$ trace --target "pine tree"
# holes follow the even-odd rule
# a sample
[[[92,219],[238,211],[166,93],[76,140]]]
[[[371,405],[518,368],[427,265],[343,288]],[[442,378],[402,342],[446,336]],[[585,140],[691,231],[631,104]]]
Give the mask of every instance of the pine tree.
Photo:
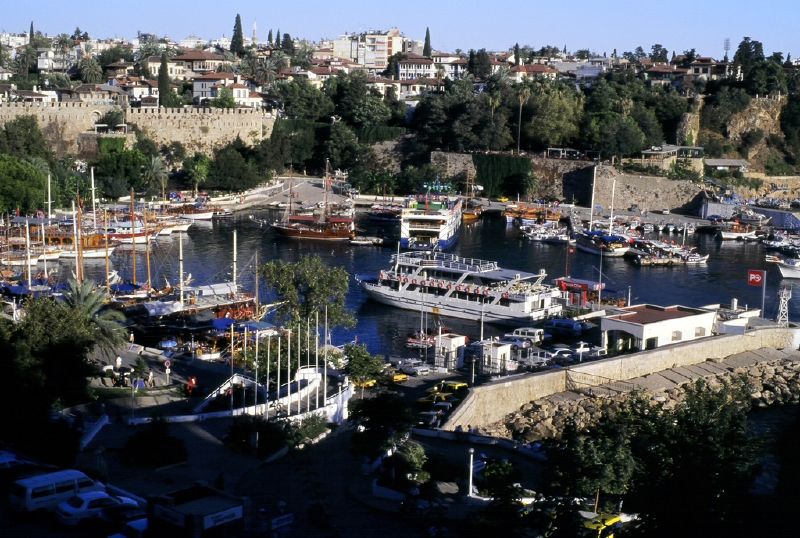
[[[34,29],[33,22],[32,20],[30,24],[29,37],[29,43],[31,43],[34,37]]]
[[[166,106],[170,101],[171,88],[169,75],[168,72],[167,57],[165,51],[161,56],[161,61],[158,73],[158,83],[159,99],[162,106]]]
[[[268,35],[268,43],[271,47],[273,43],[273,34],[271,29],[270,28]]]
[[[514,48],[514,62],[516,66],[519,66],[521,62],[520,61],[520,48],[518,43],[515,43]]]
[[[281,46],[281,36],[280,31],[278,28],[275,35],[275,39],[274,48],[280,48]]]
[[[241,18],[239,14],[237,14],[235,19],[235,23],[231,40],[230,51],[238,56],[242,56],[244,52],[243,32],[242,27]]]
[[[426,32],[423,50],[423,56],[429,58],[431,57],[432,52],[431,45],[431,41],[429,28],[426,27]]]
[[[289,33],[284,33],[281,44],[281,48],[286,54],[290,56],[294,54],[295,50],[294,43]]]

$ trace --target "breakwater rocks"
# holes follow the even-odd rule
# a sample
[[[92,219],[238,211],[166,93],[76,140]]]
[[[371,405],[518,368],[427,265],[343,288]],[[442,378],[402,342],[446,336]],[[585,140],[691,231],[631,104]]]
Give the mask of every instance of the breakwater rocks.
[[[601,417],[604,410],[616,410],[633,393],[607,390],[600,386],[557,394],[525,404],[516,412],[509,415],[502,421],[487,425],[479,429],[481,434],[529,442],[559,437],[569,418],[573,418],[580,429],[589,427]],[[762,362],[748,366],[731,367],[722,373],[703,377],[711,390],[719,390],[725,382],[742,375],[746,376],[752,387],[751,398],[754,407],[762,408],[778,405],[800,403],[800,361],[789,359],[780,359],[772,362]],[[686,388],[692,381],[688,380],[683,384],[659,391],[637,391],[641,394],[649,395],[651,401],[660,403],[665,409],[673,409],[682,402]]]

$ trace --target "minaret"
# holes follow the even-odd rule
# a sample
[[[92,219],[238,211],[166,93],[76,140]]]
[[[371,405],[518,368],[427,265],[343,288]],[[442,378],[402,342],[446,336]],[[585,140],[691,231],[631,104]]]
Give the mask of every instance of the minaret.
[[[252,35],[252,43],[253,45],[257,45],[257,26],[255,21],[253,22]]]

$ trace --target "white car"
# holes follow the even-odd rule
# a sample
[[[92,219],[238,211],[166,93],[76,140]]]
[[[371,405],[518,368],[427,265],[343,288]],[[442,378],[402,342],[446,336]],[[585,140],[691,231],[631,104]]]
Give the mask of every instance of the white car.
[[[92,491],[90,492],[80,493],[59,504],[56,510],[57,517],[64,525],[75,525],[88,520],[101,517],[105,509],[122,506],[138,507],[138,503],[134,500],[127,497],[111,495],[104,491]]]

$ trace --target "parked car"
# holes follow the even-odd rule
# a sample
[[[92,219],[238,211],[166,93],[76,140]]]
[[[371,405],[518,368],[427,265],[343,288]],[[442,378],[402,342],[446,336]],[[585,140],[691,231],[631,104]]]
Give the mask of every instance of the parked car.
[[[716,224],[720,223],[724,221],[723,217],[719,215],[710,215],[705,218],[711,223]]]
[[[59,520],[66,525],[76,525],[91,519],[100,518],[105,510],[109,508],[124,505],[134,507],[138,507],[138,503],[134,500],[127,497],[112,495],[104,491],[92,491],[90,492],[80,493],[59,504],[56,511]]]
[[[119,532],[108,537],[110,538],[139,538],[144,536],[148,528],[148,519],[144,517],[127,522]]]

